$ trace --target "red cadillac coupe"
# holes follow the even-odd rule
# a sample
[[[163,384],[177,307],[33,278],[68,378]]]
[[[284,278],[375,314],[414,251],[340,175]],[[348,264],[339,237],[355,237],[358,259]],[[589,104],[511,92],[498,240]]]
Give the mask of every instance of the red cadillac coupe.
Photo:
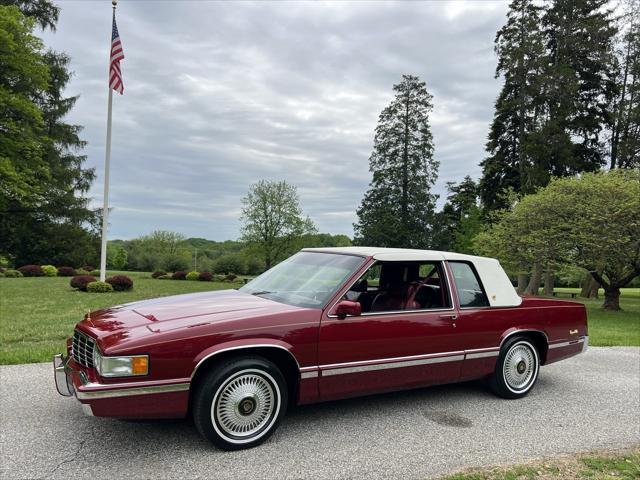
[[[159,418],[192,416],[199,431],[218,447],[230,450],[257,446],[275,431],[288,406],[474,379],[486,378],[493,391],[503,398],[520,398],[533,389],[541,366],[584,352],[588,344],[586,312],[582,303],[518,296],[498,260],[438,251],[360,247],[342,248],[305,249],[236,290],[204,292],[137,302],[93,312],[80,321],[67,344],[67,353],[54,356],[55,381],[59,394],[77,397],[86,413],[95,416],[127,418]]]

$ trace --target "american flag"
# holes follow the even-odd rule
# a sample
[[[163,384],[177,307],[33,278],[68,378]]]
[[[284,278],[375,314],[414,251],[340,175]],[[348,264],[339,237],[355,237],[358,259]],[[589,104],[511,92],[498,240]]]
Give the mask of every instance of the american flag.
[[[112,36],[110,60],[109,79],[109,87],[121,94],[123,94],[124,88],[120,64],[120,60],[125,58],[120,38],[117,27],[115,16],[115,12],[114,10],[112,28]]]

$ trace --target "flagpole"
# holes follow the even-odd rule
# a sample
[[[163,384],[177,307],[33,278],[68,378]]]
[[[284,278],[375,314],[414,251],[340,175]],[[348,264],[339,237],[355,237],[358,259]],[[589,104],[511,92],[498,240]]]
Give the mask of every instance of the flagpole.
[[[108,219],[109,191],[110,163],[111,147],[112,112],[113,89],[108,84],[108,108],[105,157],[104,184],[103,206],[102,229],[101,248],[100,271],[100,281],[105,282],[106,274],[107,241]],[[113,12],[114,17],[117,3],[117,0],[112,0]]]

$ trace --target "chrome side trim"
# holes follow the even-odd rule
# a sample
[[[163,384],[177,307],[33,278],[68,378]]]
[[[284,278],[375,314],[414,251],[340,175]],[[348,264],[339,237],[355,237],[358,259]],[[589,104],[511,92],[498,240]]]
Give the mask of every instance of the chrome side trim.
[[[89,400],[124,397],[150,394],[179,392],[189,390],[190,382],[182,382],[184,383],[167,384],[163,385],[149,386],[121,389],[108,389],[76,391],[77,398],[81,400]]]
[[[288,353],[294,360],[299,371],[301,370],[298,362],[294,355],[286,348],[280,345],[272,344],[256,344],[252,345],[244,345],[235,347],[231,347],[219,350],[211,353],[202,358],[196,365],[191,374],[190,380],[192,380],[198,369],[205,361],[214,356],[221,353],[229,351],[245,349],[256,348],[278,348]]]
[[[497,357],[500,352],[497,348],[496,350],[486,351],[475,352],[473,351],[467,351],[465,355],[466,360],[467,359],[477,359],[482,358]]]
[[[388,369],[401,368],[423,365],[460,361],[464,360],[464,351],[457,352],[449,352],[445,354],[434,354],[405,357],[391,358],[371,361],[365,364],[352,366],[346,366],[361,362],[354,362],[339,364],[333,364],[320,366],[322,372],[322,376],[329,376],[364,372]],[[403,359],[411,359],[409,360],[401,360]],[[378,363],[370,363],[372,362],[380,362]]]
[[[502,346],[508,338],[515,334],[520,334],[530,332],[542,333],[544,336],[546,340],[547,344],[549,344],[549,341],[548,336],[545,332],[541,330],[531,329],[518,329],[506,335],[502,340],[499,347],[501,349]]]
[[[316,378],[318,377],[318,371],[317,370],[313,371],[301,372],[301,379]]]
[[[563,348],[572,345],[576,345],[581,344],[585,341],[585,337],[581,337],[580,339],[576,340],[567,341],[550,344],[548,348],[550,349]]]

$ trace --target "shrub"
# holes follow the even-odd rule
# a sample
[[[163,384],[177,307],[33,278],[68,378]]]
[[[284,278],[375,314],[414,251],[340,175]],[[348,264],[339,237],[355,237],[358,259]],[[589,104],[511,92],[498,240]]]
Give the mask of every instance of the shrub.
[[[95,277],[88,275],[77,275],[72,277],[70,281],[70,285],[71,287],[82,291],[86,291],[88,283],[97,281]]]
[[[75,273],[76,276],[85,276],[90,275],[90,271],[87,271],[83,269],[77,269]]]
[[[172,275],[168,274],[164,274],[166,275],[161,275],[156,279],[163,280],[170,280],[172,279]]]
[[[86,266],[82,266],[81,269],[82,270],[89,272],[95,270],[95,267],[90,265],[84,265]]]
[[[186,278],[187,280],[192,281],[198,280],[199,274],[198,272],[192,271],[188,273],[187,272]]]
[[[18,278],[23,277],[23,275],[20,271],[11,269],[4,271],[4,276],[7,278]]]
[[[133,282],[129,276],[123,275],[118,275],[107,278],[106,281],[108,283],[112,286],[114,291],[127,291],[133,289]]]
[[[186,272],[182,271],[177,271],[172,274],[172,279],[175,280],[185,280],[186,278]]]
[[[212,281],[213,277],[213,275],[209,272],[204,271],[199,273],[198,278],[199,281]]]
[[[86,291],[92,293],[103,293],[112,292],[115,290],[110,283],[98,281],[94,281],[87,284]]]
[[[234,274],[229,274],[224,277],[224,281],[228,282],[232,282],[237,281],[235,280],[239,278]]]
[[[155,279],[161,276],[166,276],[167,274],[168,273],[162,270],[157,270],[152,273],[151,277]]]
[[[44,273],[40,265],[26,265],[19,268],[18,269],[22,274],[23,276],[28,277],[35,277],[44,276]]]
[[[90,270],[89,275],[99,277],[100,275],[100,270],[95,269],[91,271]]]
[[[225,274],[238,273],[244,273],[246,267],[244,259],[240,255],[236,254],[226,254],[217,258],[214,263],[214,269],[215,273]]]
[[[6,277],[5,276],[3,271],[0,271],[0,278]]]
[[[251,275],[258,275],[264,271],[264,263],[254,257],[246,258],[246,268],[244,273]]]
[[[63,277],[67,277],[76,275],[76,272],[74,268],[66,266],[62,266],[57,269],[57,275]]]
[[[45,276],[49,277],[53,277],[57,276],[57,269],[55,266],[51,265],[42,265],[41,268]]]
[[[223,282],[225,277],[225,275],[224,275],[217,274],[212,276],[213,281],[218,282]]]

